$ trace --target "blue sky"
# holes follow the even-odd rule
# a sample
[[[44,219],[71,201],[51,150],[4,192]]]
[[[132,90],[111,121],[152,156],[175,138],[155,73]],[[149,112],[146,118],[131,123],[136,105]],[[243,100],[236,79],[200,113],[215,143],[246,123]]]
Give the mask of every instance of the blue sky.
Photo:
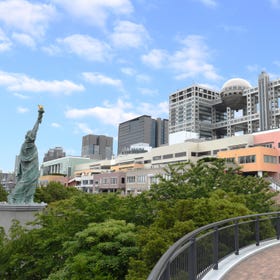
[[[38,148],[40,162],[50,147],[62,146],[67,155],[80,156],[82,136],[90,133],[111,136],[115,138],[114,147],[115,151],[119,123],[144,114],[154,117],[168,118],[168,96],[175,90],[199,83],[219,90],[228,79],[236,77],[247,79],[252,85],[256,85],[259,73],[264,70],[268,72],[272,80],[280,77],[280,39],[279,35],[280,19],[280,0],[105,0],[53,0],[43,1],[11,0],[0,0],[0,106],[1,122],[0,171],[13,171],[15,158],[19,151],[27,130],[32,128],[37,117],[37,105],[42,104],[45,109],[45,114],[38,133],[36,144]]]

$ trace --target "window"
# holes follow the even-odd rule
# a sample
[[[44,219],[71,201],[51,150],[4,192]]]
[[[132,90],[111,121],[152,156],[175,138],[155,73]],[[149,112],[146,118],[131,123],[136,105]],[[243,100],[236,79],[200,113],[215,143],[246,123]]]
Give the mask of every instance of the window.
[[[103,177],[102,182],[104,185],[108,184],[108,178],[104,178]]]
[[[209,151],[205,151],[207,152],[201,152],[197,153],[198,158],[199,157],[204,156],[211,155],[211,152]]]
[[[242,164],[251,163],[257,162],[256,161],[256,156],[254,155],[247,155],[249,156],[244,156],[238,157],[238,163]]]
[[[155,176],[151,177],[150,176],[150,180],[151,184],[156,183],[154,184],[159,183],[159,178]]]
[[[127,179],[127,183],[135,183],[135,176],[128,176]]]
[[[165,154],[167,155],[163,155],[163,159],[166,159],[173,158],[173,154]]]
[[[213,155],[217,155],[220,150],[214,150],[213,153]]]
[[[161,158],[161,156],[154,156],[153,159],[154,161],[162,159]]]
[[[264,155],[264,162],[267,163],[271,163],[276,164],[276,159],[277,161],[276,156]]]
[[[186,152],[182,152],[178,153],[175,153],[175,157],[182,157],[186,156]]]
[[[227,163],[234,163],[235,162],[235,158],[233,157],[231,158],[227,158],[225,159]]]
[[[110,184],[115,185],[117,184],[117,178],[110,178]]]
[[[146,176],[144,175],[139,175],[141,176],[137,176],[137,182],[140,183],[145,183],[146,181]]]

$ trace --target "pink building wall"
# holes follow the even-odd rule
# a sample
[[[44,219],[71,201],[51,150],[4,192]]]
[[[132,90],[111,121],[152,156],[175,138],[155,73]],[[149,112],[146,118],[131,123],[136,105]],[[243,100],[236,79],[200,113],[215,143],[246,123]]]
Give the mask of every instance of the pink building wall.
[[[277,130],[273,130],[256,133],[253,136],[254,145],[262,145],[262,146],[271,144],[272,148],[276,149],[278,155],[277,164],[278,176],[275,178],[280,179],[280,161],[279,163],[280,155],[280,129],[275,129]]]

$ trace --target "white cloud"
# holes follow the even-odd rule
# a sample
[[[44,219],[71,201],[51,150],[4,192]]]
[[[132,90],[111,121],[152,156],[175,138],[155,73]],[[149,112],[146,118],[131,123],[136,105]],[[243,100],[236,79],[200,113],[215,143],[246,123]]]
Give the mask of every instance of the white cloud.
[[[275,60],[274,62],[273,60],[273,64],[279,67],[280,67],[280,61],[279,60]]]
[[[143,114],[151,115],[153,118],[164,117],[168,117],[169,110],[169,106],[168,101],[164,101],[157,104],[145,103],[144,102],[139,104],[139,108],[141,108],[142,115]]]
[[[143,62],[144,63],[151,66],[155,68],[160,68],[165,64],[168,57],[168,53],[164,50],[158,49],[153,49],[147,54],[142,56],[142,58],[141,58]]]
[[[46,53],[52,56],[61,53],[61,49],[56,45],[52,44],[52,45],[42,47],[42,50]]]
[[[109,77],[103,75],[99,73],[85,72],[82,74],[85,80],[93,84],[108,85],[116,87],[120,89],[122,89],[123,88],[122,81],[118,79],[113,79]]]
[[[217,1],[213,0],[197,0],[200,2],[204,5],[209,7],[213,7],[217,6]]]
[[[90,128],[89,127],[87,124],[83,123],[76,123],[76,126],[75,133],[91,134],[93,133],[93,130]]]
[[[48,26],[50,20],[54,17],[56,13],[55,9],[52,5],[44,4],[40,3],[40,4],[31,3],[30,1],[20,0],[5,0],[0,2],[0,21],[4,22],[6,26],[10,29],[14,29],[31,35],[37,37],[43,36]]]
[[[70,0],[72,1],[66,0],[52,0],[52,2],[62,7],[70,14],[74,17],[81,19],[89,24],[98,26],[103,27],[105,24],[107,19],[110,14],[121,15],[130,15],[133,11],[133,6],[129,0],[101,0],[103,1],[97,0]]]
[[[246,67],[248,71],[253,72],[257,72],[261,71],[261,67],[259,65],[255,64],[253,65],[247,65],[247,67]]]
[[[111,49],[109,45],[94,38],[86,35],[76,34],[69,36],[62,39],[57,39],[58,43],[65,47],[67,51],[68,51],[77,55],[85,59],[89,60],[102,62],[106,60],[110,57]]]
[[[199,75],[201,75],[210,80],[217,80],[221,78],[216,72],[214,66],[206,61],[210,58],[208,47],[204,42],[203,37],[195,35],[191,35],[182,40],[183,48],[170,57],[171,66],[178,74],[176,79],[184,79],[189,77],[193,77]]]
[[[182,48],[174,52],[169,54],[163,50],[152,50],[149,54],[142,56],[142,61],[147,64],[156,68],[164,67],[173,70],[176,74],[176,79],[184,79],[192,77],[200,76],[204,76],[207,80],[218,80],[222,78],[217,74],[215,69],[213,65],[207,62],[210,58],[210,52],[207,46],[204,42],[203,37],[196,35],[191,35],[180,41]]]
[[[27,112],[30,110],[28,108],[24,107],[17,107],[17,112],[22,114]]]
[[[70,119],[79,119],[88,118],[92,119],[93,117],[99,119],[102,123],[110,125],[117,126],[121,123],[128,120],[132,119],[144,114],[151,115],[151,111],[154,117],[160,117],[158,116],[167,117],[168,115],[168,101],[163,102],[156,104],[144,103],[140,103],[134,104],[136,102],[130,103],[120,99],[115,103],[104,102],[103,106],[99,106],[83,109],[74,109],[76,108],[69,109],[65,112],[65,116]]]
[[[41,80],[37,80],[33,78],[28,77],[27,75],[15,73],[11,73],[0,71],[0,86],[5,86],[8,90],[13,91],[20,91],[39,92],[43,92],[60,93],[69,94],[76,91],[83,91],[84,89],[83,85],[74,83],[68,80],[64,80],[60,81],[56,80],[50,81]]]
[[[12,45],[11,42],[7,41],[3,42],[3,40],[1,43],[1,37],[0,40],[0,52],[4,52],[10,50]]]
[[[31,48],[34,49],[36,48],[36,43],[34,39],[30,36],[28,34],[20,33],[13,33],[12,36],[12,38],[21,44]]]
[[[51,126],[55,128],[58,128],[62,126],[58,123],[54,122],[50,124],[52,125]]]
[[[17,97],[21,99],[29,99],[30,97],[29,96],[18,93],[16,93],[12,94],[16,97]]]
[[[158,95],[158,90],[156,89],[144,88],[140,88],[138,89],[142,95],[150,96],[154,96]]]
[[[227,25],[223,24],[225,25],[221,25],[221,27],[224,31],[229,32],[239,33],[243,33],[248,31],[244,26],[238,25]]]
[[[276,9],[280,8],[280,0],[270,0],[270,2],[273,8],[278,8]]]
[[[147,83],[151,81],[151,77],[145,74],[137,74],[136,76],[136,80],[139,82],[143,82]]]
[[[0,27],[0,52],[4,52],[7,51],[11,49],[12,43],[8,37],[6,35]]]
[[[121,67],[121,72],[129,76],[132,76],[136,74],[136,72],[133,68],[127,67],[123,67],[122,69]]]
[[[145,44],[148,39],[149,41],[149,37],[148,33],[143,25],[134,23],[129,21],[119,21],[114,28],[114,32],[111,35],[111,39],[112,41],[114,46],[122,48],[137,48]]]
[[[137,117],[138,115],[134,113],[134,110],[131,103],[123,102],[123,101],[119,99],[116,104],[113,104],[106,102],[103,107],[99,106],[83,109],[69,109],[65,112],[65,116],[68,118],[73,119],[79,119],[89,117],[94,117],[98,119],[105,124],[113,125],[114,126],[118,126],[118,124],[127,120]],[[131,112],[128,111],[131,110]]]
[[[136,81],[139,82],[143,82],[147,83],[151,81],[151,77],[145,74],[137,73],[138,72],[134,69],[129,67],[123,67],[122,69],[121,67],[121,72],[128,76],[132,76],[135,77]]]

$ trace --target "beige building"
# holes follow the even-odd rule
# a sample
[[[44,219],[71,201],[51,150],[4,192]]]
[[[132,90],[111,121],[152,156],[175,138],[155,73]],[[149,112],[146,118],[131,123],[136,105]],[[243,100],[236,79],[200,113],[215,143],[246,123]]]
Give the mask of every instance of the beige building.
[[[127,194],[138,194],[146,190],[150,189],[152,183],[156,182],[158,174],[164,174],[164,168],[169,164],[188,161],[195,162],[204,157],[216,157],[218,153],[227,150],[247,148],[254,145],[254,140],[253,135],[246,134],[238,136],[206,141],[195,139],[189,141],[168,146],[164,146],[153,149],[149,152],[138,154],[132,154],[122,155],[112,160],[98,161],[85,163],[75,166],[75,181],[78,182],[77,187],[84,191],[94,193],[99,192],[120,190]],[[109,184],[110,178],[117,178],[120,174],[126,178],[123,186],[119,182],[113,187]],[[116,179],[112,179],[115,183]]]

